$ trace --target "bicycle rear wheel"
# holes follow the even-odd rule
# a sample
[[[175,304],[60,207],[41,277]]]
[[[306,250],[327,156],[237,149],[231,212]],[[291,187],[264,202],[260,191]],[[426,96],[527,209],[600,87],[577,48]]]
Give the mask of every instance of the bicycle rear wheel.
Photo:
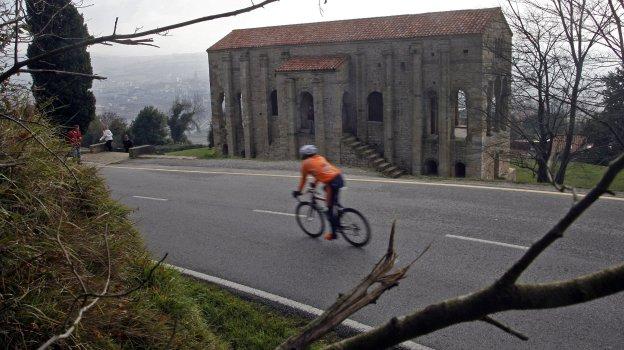
[[[361,247],[367,244],[371,236],[371,232],[369,224],[365,217],[357,210],[350,208],[346,208],[342,210],[340,218],[341,225],[340,230],[344,238],[351,244],[357,247]]]
[[[325,221],[322,212],[317,207],[313,205],[309,202],[301,202],[296,208],[296,220],[300,228],[307,234],[312,237],[319,237],[323,232],[325,228]]]

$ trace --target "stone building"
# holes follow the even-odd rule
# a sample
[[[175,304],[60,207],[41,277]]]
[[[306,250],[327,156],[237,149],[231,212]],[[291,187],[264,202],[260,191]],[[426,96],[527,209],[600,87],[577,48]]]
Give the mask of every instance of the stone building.
[[[300,145],[313,143],[333,161],[347,163],[382,164],[408,173],[464,177],[494,178],[505,174],[508,165],[503,155],[509,152],[509,133],[505,126],[509,108],[511,32],[500,8],[452,11],[234,30],[208,49],[214,135],[217,149],[226,155],[275,159],[295,159]],[[375,154],[384,158],[377,161]]]

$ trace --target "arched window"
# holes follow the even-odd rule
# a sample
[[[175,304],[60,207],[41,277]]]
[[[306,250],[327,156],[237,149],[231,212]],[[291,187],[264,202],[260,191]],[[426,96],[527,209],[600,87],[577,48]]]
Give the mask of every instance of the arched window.
[[[488,83],[487,93],[487,97],[486,118],[486,133],[488,136],[491,135],[492,127],[493,112],[495,103],[495,99],[493,96],[493,82]]]
[[[245,148],[244,143],[244,131],[243,120],[244,106],[242,94],[240,92],[236,95],[238,114],[235,119],[234,125],[235,129],[234,128],[235,141],[233,147],[233,152],[238,153],[237,155],[244,157]]]
[[[217,104],[219,107],[220,108],[219,113],[222,116],[226,115],[225,114],[225,95],[222,91],[219,95],[217,102]]]
[[[493,100],[492,101],[492,109],[494,113],[494,131],[496,132],[500,131],[501,119],[502,119],[501,108],[501,103],[500,103],[502,92],[501,80],[500,76],[495,79],[494,86],[494,92],[492,96]]]
[[[438,103],[437,94],[433,91],[429,93],[428,100],[429,120],[429,124],[430,134],[434,135],[438,133]]]
[[[465,139],[467,136],[467,121],[468,117],[467,104],[467,97],[465,92],[461,89],[457,91],[454,107],[454,124],[455,126],[453,136],[456,139]]]
[[[466,93],[460,89],[457,93],[457,97],[455,109],[455,126],[462,127],[467,127],[467,119],[468,115],[467,110],[467,100]]]
[[[466,177],[466,166],[465,164],[461,162],[457,162],[455,165],[455,177],[462,178]]]
[[[436,160],[432,159],[425,160],[424,175],[434,176],[438,176],[438,164]]]
[[[506,124],[509,122],[508,115],[508,100],[510,95],[507,77],[503,77],[501,84],[501,95],[499,101],[500,129],[504,131],[508,128]]]
[[[300,113],[300,130],[307,133],[314,134],[314,105],[313,96],[308,92],[301,92]]]
[[[244,115],[243,114],[243,100],[242,95],[239,91],[236,96],[237,96],[237,104],[239,115],[240,116]]]
[[[273,90],[270,95],[270,101],[271,115],[273,116],[277,116],[278,114],[278,105],[277,94],[277,90]]]
[[[383,95],[379,92],[374,92],[370,93],[367,100],[368,104],[368,121],[383,122]]]

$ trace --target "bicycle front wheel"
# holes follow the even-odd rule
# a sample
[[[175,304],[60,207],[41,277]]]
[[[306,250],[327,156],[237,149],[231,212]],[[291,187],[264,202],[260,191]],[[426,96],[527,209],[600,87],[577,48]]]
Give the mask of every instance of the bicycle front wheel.
[[[344,238],[351,244],[357,247],[361,247],[367,244],[370,239],[371,233],[370,227],[368,222],[362,214],[356,210],[351,208],[344,208],[340,217],[341,226],[340,230]]]
[[[308,202],[301,202],[296,208],[296,220],[300,228],[307,234],[312,237],[319,237],[323,232],[325,228],[325,222],[322,211],[312,204]]]

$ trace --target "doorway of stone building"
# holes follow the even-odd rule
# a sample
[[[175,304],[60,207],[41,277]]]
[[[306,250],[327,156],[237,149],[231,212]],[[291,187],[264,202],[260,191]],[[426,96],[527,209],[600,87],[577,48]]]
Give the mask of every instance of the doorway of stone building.
[[[343,133],[347,133],[352,135],[357,136],[357,127],[356,118],[355,114],[353,110],[353,103],[351,94],[348,92],[344,92],[342,99],[342,127]]]
[[[299,129],[300,133],[307,134],[314,134],[314,105],[313,96],[308,92],[301,92],[299,111],[300,117]]]
[[[500,177],[500,153],[497,152],[495,155],[494,160],[494,179],[499,179]]]
[[[457,162],[455,165],[455,177],[462,178],[466,177],[466,168],[465,164],[461,162]]]
[[[424,175],[431,176],[438,176],[438,164],[436,160],[432,159],[429,159],[425,161],[424,171]]]

